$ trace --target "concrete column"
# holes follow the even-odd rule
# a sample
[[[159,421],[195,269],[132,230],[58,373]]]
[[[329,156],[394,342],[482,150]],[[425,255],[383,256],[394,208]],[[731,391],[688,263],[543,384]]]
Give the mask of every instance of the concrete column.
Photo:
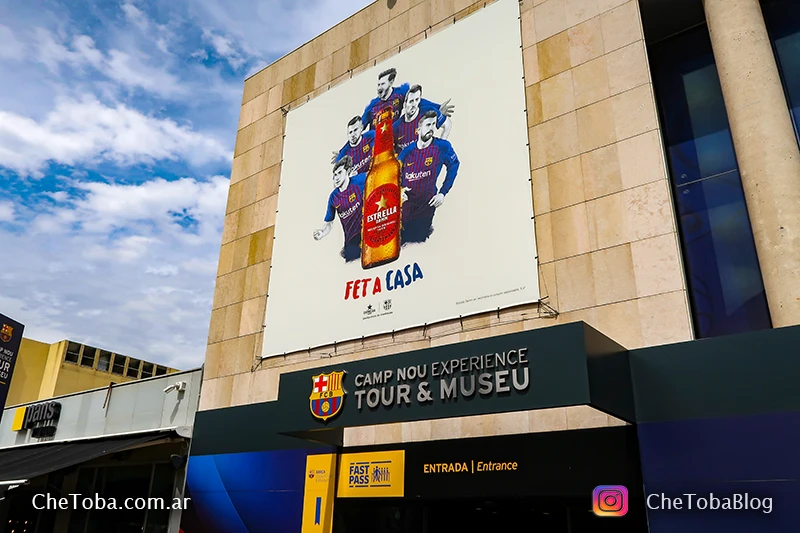
[[[800,324],[800,154],[774,55],[758,0],[704,0],[705,12],[729,120],[773,325],[777,327]]]

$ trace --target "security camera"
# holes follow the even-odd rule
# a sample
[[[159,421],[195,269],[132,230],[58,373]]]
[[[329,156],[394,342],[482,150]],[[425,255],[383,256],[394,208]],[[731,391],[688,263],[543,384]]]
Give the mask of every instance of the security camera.
[[[163,391],[166,395],[174,390],[180,392],[181,392],[185,391],[186,387],[186,382],[182,381],[180,381],[166,387]]]

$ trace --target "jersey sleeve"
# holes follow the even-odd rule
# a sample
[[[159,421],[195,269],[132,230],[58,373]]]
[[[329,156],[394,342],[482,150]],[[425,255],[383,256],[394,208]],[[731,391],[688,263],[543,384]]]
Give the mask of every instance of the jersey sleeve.
[[[371,131],[367,131],[362,134],[363,138],[365,138],[371,149],[374,145],[375,138],[375,134],[374,130],[369,130]]]
[[[440,112],[440,104],[435,103],[423,98],[420,101],[420,113],[424,113],[430,110],[436,111],[437,115],[437,120],[436,124],[437,128],[441,128],[444,124],[448,117]]]
[[[329,197],[328,202],[326,214],[324,220],[326,222],[333,222],[335,215],[335,208],[333,204],[334,198],[334,192],[332,192]]]
[[[361,189],[363,195],[363,193],[365,188],[365,184],[367,175],[366,173],[359,173],[351,179],[352,183]]]
[[[408,155],[414,148],[414,144],[411,144],[401,151],[399,155],[398,156],[398,161],[402,164],[400,165],[404,164],[404,160]],[[403,169],[401,169],[401,176],[403,172]]]
[[[365,130],[370,129],[371,132],[372,110],[374,99],[366,107],[362,115],[362,124]]]
[[[348,147],[349,147],[349,143],[350,142],[346,143],[345,144],[338,153],[334,162],[335,163],[342,159],[347,153]]]
[[[439,192],[444,195],[447,195],[454,183],[460,166],[460,162],[451,144],[445,140],[437,139],[441,153],[442,161],[447,168],[445,180],[440,191]]]

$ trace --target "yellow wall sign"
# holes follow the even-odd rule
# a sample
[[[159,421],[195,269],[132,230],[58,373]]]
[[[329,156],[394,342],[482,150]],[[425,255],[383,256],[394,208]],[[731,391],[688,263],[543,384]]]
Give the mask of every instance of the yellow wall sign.
[[[332,529],[332,521],[334,502],[334,494],[336,470],[336,454],[321,454],[319,455],[308,455],[306,463],[306,474],[304,489],[304,498],[301,533],[330,533]]]
[[[337,496],[343,498],[374,497],[403,497],[404,493],[405,453],[402,449],[398,451],[374,452],[341,455],[339,463],[339,476]]]
[[[23,429],[23,425],[25,418],[27,407],[20,407],[15,410],[15,414],[12,423],[12,431],[19,431]]]

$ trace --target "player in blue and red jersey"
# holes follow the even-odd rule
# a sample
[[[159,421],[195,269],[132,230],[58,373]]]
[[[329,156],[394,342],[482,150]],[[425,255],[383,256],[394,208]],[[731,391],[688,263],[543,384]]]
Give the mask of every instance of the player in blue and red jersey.
[[[398,158],[402,166],[402,227],[401,240],[403,244],[427,241],[433,230],[432,223],[436,208],[443,205],[445,197],[450,191],[456,178],[460,164],[458,158],[449,141],[434,137],[438,116],[435,111],[431,110],[424,113],[420,119],[417,142],[406,147],[401,153]],[[437,180],[443,165],[448,169],[442,187],[437,189]]]
[[[348,141],[338,153],[335,152],[332,161],[333,164],[346,156],[350,156],[352,160],[355,173],[365,172],[369,170],[371,161],[375,135],[373,131],[364,132],[361,117],[355,116],[348,122],[347,129]]]
[[[419,85],[413,85],[406,94],[402,115],[395,120],[393,125],[396,153],[400,154],[403,149],[417,141],[419,123],[422,115],[428,111],[437,111],[428,101],[422,99],[422,87]],[[452,123],[449,117],[441,113],[437,113],[436,129],[443,128],[440,138],[447,139],[451,129]]]
[[[374,130],[378,116],[384,108],[389,107],[393,109],[393,116],[395,120],[401,116],[406,95],[410,89],[410,85],[406,82],[398,86],[393,86],[397,73],[396,69],[392,68],[380,73],[378,77],[377,90],[377,96],[367,106],[362,116],[362,121],[364,128]],[[441,105],[429,101],[423,100],[425,107],[436,109],[439,114],[450,117],[455,109],[448,101]]]
[[[363,194],[366,177],[365,173],[355,174],[351,157],[345,156],[335,163],[333,169],[333,180],[334,188],[329,197],[327,209],[322,229],[315,230],[313,236],[316,241],[320,240],[330,233],[335,215],[337,214],[341,222],[344,234],[344,246],[341,251],[342,257],[348,262],[359,259],[361,254],[361,235],[363,208]]]

